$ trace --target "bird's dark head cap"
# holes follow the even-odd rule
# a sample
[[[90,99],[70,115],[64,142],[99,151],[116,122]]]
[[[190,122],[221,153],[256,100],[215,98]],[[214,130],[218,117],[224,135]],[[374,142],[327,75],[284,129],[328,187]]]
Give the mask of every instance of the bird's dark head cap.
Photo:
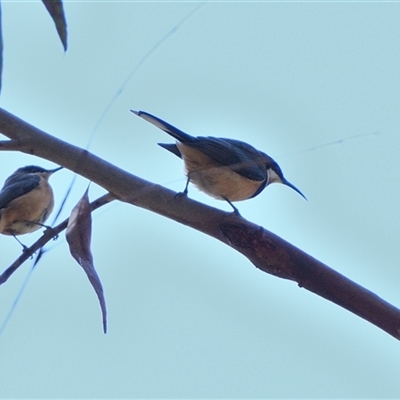
[[[29,165],[31,166],[27,166],[19,168],[16,172],[17,173],[46,173],[51,174],[63,168],[64,167],[60,167],[53,169],[48,170],[43,168],[39,166]]]

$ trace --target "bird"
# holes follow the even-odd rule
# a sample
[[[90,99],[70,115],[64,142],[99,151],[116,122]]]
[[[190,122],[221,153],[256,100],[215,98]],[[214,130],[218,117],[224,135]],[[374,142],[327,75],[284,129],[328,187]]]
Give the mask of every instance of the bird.
[[[186,185],[182,194],[187,195],[189,182],[193,183],[197,188],[214,198],[227,201],[233,209],[234,213],[239,214],[238,209],[231,203],[253,198],[261,193],[271,183],[281,183],[291,188],[307,200],[303,193],[285,178],[280,167],[271,157],[247,143],[234,139],[206,136],[195,137],[188,134],[159,118],[144,111],[129,110],[133,113],[154,125],[176,139],[176,144],[157,143],[158,145],[184,160],[187,179]]]
[[[25,249],[25,246],[18,240],[16,236],[33,232],[43,227],[50,228],[44,224],[54,208],[54,198],[53,191],[48,182],[49,177],[54,173],[64,167],[47,170],[41,167],[30,165],[18,169],[11,175],[6,180],[0,192],[0,234],[13,236]]]

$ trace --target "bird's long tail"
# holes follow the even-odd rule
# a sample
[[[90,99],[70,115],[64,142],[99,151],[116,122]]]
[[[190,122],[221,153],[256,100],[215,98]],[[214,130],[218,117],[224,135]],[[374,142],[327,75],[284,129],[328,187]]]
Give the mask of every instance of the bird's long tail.
[[[157,117],[144,111],[140,111],[130,110],[131,112],[149,122],[170,135],[182,143],[186,143],[193,142],[195,138],[182,131],[168,123]]]

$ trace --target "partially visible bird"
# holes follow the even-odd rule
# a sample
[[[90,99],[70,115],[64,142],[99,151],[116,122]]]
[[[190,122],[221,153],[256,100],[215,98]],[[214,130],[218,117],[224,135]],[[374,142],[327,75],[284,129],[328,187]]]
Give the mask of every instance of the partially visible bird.
[[[13,236],[19,241],[16,236],[33,232],[43,227],[48,227],[44,224],[52,211],[54,206],[54,197],[52,189],[48,182],[49,177],[55,172],[63,168],[61,167],[55,169],[47,170],[38,166],[26,166],[16,170],[12,175],[8,177],[0,191],[0,234]]]
[[[244,142],[232,139],[211,137],[193,137],[155,116],[143,111],[130,111],[156,126],[176,139],[176,144],[169,144],[159,143],[159,145],[183,159],[187,177],[187,181],[183,194],[187,195],[189,182],[191,182],[204,192],[217,199],[226,200],[232,207],[235,213],[240,214],[232,202],[245,200],[257,196],[270,184],[276,182],[290,187],[306,199],[302,192],[286,180],[278,164],[269,156]]]

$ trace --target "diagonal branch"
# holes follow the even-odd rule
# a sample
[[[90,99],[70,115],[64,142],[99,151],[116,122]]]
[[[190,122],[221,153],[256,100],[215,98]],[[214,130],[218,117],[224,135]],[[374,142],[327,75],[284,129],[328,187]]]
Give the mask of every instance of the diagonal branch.
[[[23,145],[17,140],[8,140],[4,141],[0,141],[0,151],[24,151]]]
[[[106,189],[114,198],[152,211],[211,236],[245,255],[257,268],[272,275],[297,282],[302,287],[348,310],[374,324],[396,338],[400,340],[400,310],[385,301],[366,289],[348,279],[274,234],[246,220],[240,216],[224,212],[184,197],[175,198],[175,193],[167,189],[139,178],[86,151],[47,134],[0,108],[0,132],[9,138],[21,142],[22,151],[57,163],[85,177]]]

